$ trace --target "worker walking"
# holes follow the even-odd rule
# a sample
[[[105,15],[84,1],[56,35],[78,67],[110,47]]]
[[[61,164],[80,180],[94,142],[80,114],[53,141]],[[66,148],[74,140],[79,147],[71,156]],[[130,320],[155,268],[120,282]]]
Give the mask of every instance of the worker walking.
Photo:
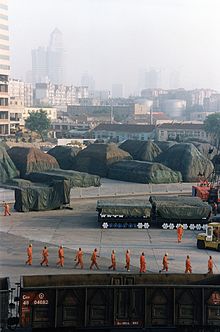
[[[42,258],[43,258],[40,264],[41,266],[45,264],[48,268],[49,265],[47,264],[49,263],[48,259],[49,253],[47,247],[45,246],[42,252]]]
[[[177,229],[177,234],[178,242],[179,244],[182,240],[183,232],[183,226],[181,225],[179,225]]]
[[[208,265],[208,274],[213,274],[213,263],[212,256],[209,256]]]
[[[162,264],[163,266],[162,270],[159,271],[160,274],[163,270],[164,271],[168,272],[168,263],[169,265],[168,260],[168,253],[164,253],[166,254],[164,255]]]
[[[126,263],[125,267],[127,270],[127,272],[130,272],[130,250],[127,250],[126,253]]]
[[[10,216],[11,215],[10,212],[10,207],[8,203],[4,202],[3,201],[4,212],[4,216]]]
[[[97,257],[99,257],[97,254],[97,248],[95,248],[93,252],[91,257],[91,261],[90,270],[92,269],[94,265],[95,265],[98,270],[99,270],[99,267],[97,263]]]
[[[188,254],[186,260],[185,264],[186,268],[185,269],[185,273],[192,273],[192,268],[190,258]]]
[[[78,252],[77,250],[76,256],[74,260],[76,261],[75,268],[76,268],[79,264],[82,270],[84,266],[83,261],[83,253],[81,248],[79,248]]]
[[[140,273],[145,273],[146,271],[146,261],[144,252],[143,251],[140,257]]]
[[[25,264],[28,265],[32,265],[32,244],[29,244],[28,248],[27,246],[27,256],[28,258]]]
[[[64,267],[64,250],[62,244],[59,248],[58,253],[59,260],[58,261],[56,265],[58,266],[56,267]]]
[[[112,250],[111,257],[111,265],[107,268],[109,269],[113,269],[115,272],[116,268],[116,259],[115,252],[116,251]]]

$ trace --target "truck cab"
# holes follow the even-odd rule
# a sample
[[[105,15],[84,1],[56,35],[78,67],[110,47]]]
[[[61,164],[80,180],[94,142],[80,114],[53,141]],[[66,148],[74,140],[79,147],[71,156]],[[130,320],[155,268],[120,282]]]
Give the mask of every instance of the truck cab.
[[[202,233],[198,234],[197,239],[197,248],[202,249],[212,249],[220,251],[220,222],[212,222],[208,224],[206,231],[206,233]]]

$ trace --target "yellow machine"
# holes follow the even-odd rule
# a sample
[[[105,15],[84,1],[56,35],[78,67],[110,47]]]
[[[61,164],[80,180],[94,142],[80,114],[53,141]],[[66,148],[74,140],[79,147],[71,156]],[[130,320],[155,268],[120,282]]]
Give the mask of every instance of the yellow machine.
[[[206,228],[206,233],[202,233],[198,234],[197,239],[197,248],[202,249],[214,249],[220,251],[220,223],[216,222],[211,222],[210,224],[209,222],[207,229]]]

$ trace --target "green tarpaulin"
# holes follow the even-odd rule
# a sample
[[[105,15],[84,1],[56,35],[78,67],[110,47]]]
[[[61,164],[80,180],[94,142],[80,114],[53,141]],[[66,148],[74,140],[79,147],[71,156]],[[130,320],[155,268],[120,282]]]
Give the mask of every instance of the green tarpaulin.
[[[13,178],[19,176],[19,172],[16,168],[13,162],[6,151],[5,148],[0,146],[0,183],[4,183]]]
[[[174,196],[151,196],[149,200],[159,216],[165,219],[185,219],[192,220],[201,219],[209,217],[211,212],[211,208],[209,204],[196,197]]]
[[[120,216],[141,217],[145,216],[150,218],[151,206],[146,200],[122,200],[119,199],[115,200],[101,200],[97,201],[97,210],[101,212],[102,214],[106,215],[117,216],[122,215]]]

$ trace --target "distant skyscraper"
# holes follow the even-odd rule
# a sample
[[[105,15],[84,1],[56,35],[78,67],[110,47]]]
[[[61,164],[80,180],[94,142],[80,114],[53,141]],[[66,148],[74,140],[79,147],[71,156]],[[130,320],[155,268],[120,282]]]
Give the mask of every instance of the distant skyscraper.
[[[112,84],[112,98],[122,98],[123,96],[123,85],[121,84]]]
[[[160,80],[160,71],[153,69],[151,69],[145,73],[145,88],[152,89],[159,88],[161,83]]]
[[[63,83],[63,39],[62,34],[57,28],[51,33],[50,40],[47,52],[47,56],[48,76],[50,81],[55,84],[59,84]]]
[[[37,83],[43,83],[47,81],[48,74],[47,59],[47,52],[44,47],[39,47],[36,49],[32,50],[32,81],[34,84]]]
[[[9,106],[8,84],[8,80],[10,68],[9,45],[9,40],[8,17],[8,0],[0,0],[0,136],[6,136],[10,134],[10,118],[8,104]]]
[[[87,86],[89,91],[94,91],[95,89],[95,82],[94,78],[90,75],[89,74],[88,72],[84,72],[81,78],[81,85],[83,86]]]
[[[172,71],[170,74],[170,82],[169,82],[170,84],[169,85],[170,89],[176,89],[180,87],[180,75],[178,71]]]
[[[59,84],[63,83],[63,49],[62,34],[57,28],[51,33],[50,40],[49,44],[46,50],[44,47],[39,47],[32,51],[32,80],[34,84],[39,83],[45,83],[49,80],[54,84]]]

